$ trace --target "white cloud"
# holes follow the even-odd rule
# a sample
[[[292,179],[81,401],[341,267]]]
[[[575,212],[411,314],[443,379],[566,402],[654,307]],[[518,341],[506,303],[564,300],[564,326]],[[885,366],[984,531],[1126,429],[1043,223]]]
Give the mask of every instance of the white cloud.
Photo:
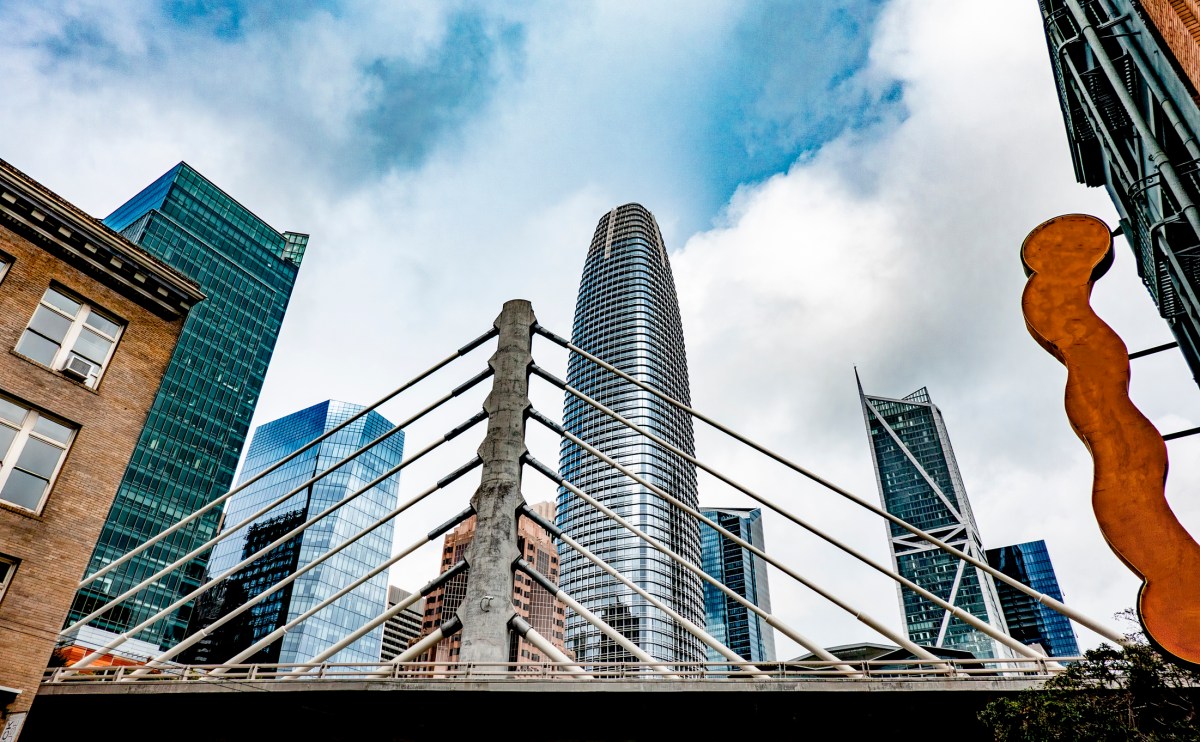
[[[892,2],[877,33],[866,75],[903,80],[907,118],[844,136],[775,178],[743,188],[729,206],[724,227],[693,236],[673,259],[682,302],[696,405],[874,502],[878,497],[851,368],[857,363],[868,393],[898,397],[926,384],[944,414],[987,547],[1045,538],[1070,604],[1103,621],[1136,601],[1137,582],[1106,547],[1089,507],[1090,460],[1068,427],[1060,405],[1065,373],[1025,332],[1018,302],[1025,281],[1017,255],[1022,238],[1038,222],[1063,212],[1093,212],[1115,225],[1115,214],[1105,194],[1074,183],[1036,6],[922,1]],[[806,481],[703,430],[697,441],[702,457],[727,462],[803,516],[844,535],[853,544],[886,561],[884,528],[874,519],[818,496]],[[868,570],[831,558],[829,549],[798,538],[799,529],[776,517],[768,521],[768,547],[898,628],[900,617],[894,590]],[[1167,332],[1132,270],[1132,259],[1122,241],[1116,268],[1097,290],[1096,305],[1135,348],[1158,342]],[[772,573],[772,588],[780,613],[826,645],[873,638],[870,631]],[[1169,431],[1196,423],[1195,390],[1178,360],[1152,387],[1135,385],[1135,399]],[[1171,491],[1195,491],[1195,472],[1175,470]],[[701,491],[705,504],[724,504],[729,496],[712,484]],[[1175,495],[1182,517],[1196,519],[1196,506]],[[1092,633],[1079,631],[1085,648],[1098,640]]]

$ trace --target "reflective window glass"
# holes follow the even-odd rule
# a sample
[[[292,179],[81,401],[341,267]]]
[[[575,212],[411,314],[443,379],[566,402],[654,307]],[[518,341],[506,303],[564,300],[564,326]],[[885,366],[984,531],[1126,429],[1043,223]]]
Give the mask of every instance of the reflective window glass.
[[[43,298],[43,302],[58,309],[73,318],[77,315],[81,307],[80,303],[64,295],[52,288],[47,290]]]
[[[43,416],[39,416],[33,427],[34,432],[47,437],[64,444],[68,442],[72,433],[72,429]]]
[[[36,410],[29,410],[8,399],[0,398],[0,448],[0,501],[36,512],[40,509],[61,462],[67,452],[74,428],[44,416]],[[6,418],[18,418],[10,423]]]
[[[17,352],[37,362],[47,366],[51,365],[60,349],[59,345],[31,331],[27,330],[22,336],[16,347]]]
[[[110,320],[93,310],[90,312],[85,320],[85,324],[97,330],[101,333],[111,338],[115,338],[120,330],[120,325]]]
[[[17,352],[41,364],[63,372],[67,377],[93,387],[97,385],[122,329],[120,323],[104,315],[82,302],[65,295],[62,291],[51,287],[46,290],[16,348]],[[72,361],[75,355],[90,362],[90,366]]]
[[[0,491],[0,500],[31,510],[37,510],[48,485],[48,481],[18,469],[12,469]]]

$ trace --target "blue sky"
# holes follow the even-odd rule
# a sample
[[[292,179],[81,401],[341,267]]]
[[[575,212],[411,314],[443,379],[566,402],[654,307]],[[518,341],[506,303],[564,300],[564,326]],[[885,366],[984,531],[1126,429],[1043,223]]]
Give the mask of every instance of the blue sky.
[[[0,4],[1,156],[96,216],[103,216],[177,162],[184,159],[277,228],[313,235],[255,419],[263,423],[327,398],[368,403],[487,327],[506,298],[529,298],[544,325],[568,333],[583,257],[597,219],[614,205],[636,200],[654,211],[663,229],[678,283],[695,404],[870,499],[877,496],[851,368],[857,365],[869,393],[900,396],[926,385],[943,411],[987,547],[1045,537],[1070,602],[1103,620],[1133,603],[1137,585],[1104,544],[1089,511],[1090,462],[1062,416],[1062,370],[1026,334],[1017,304],[1024,279],[1015,255],[1026,232],[1046,218],[1076,210],[1116,219],[1105,194],[1074,183],[1035,3],[935,0],[792,2],[263,3],[193,2],[120,4],[76,0]],[[700,428],[697,450],[877,557],[887,559],[885,528]],[[898,627],[894,589],[768,516],[768,547]],[[1200,425],[1200,400],[1179,358],[1164,353],[1135,365],[1134,398],[1163,432]],[[1096,305],[1134,348],[1164,343],[1167,337],[1120,241],[1115,270],[1096,291]],[[771,589],[782,618],[827,645],[879,638],[774,573]],[[1185,439],[1172,444],[1171,500],[1185,522],[1200,528],[1200,508],[1184,495],[1200,486],[1200,460]],[[462,507],[469,490],[415,512],[396,534],[400,546]],[[403,488],[420,488],[469,456],[471,442],[406,473]],[[468,399],[407,436],[413,446],[459,422],[479,400]],[[436,554],[419,552],[393,574],[410,590],[436,570]],[[702,504],[740,506],[748,503],[702,477]],[[531,433],[538,458],[555,461],[557,441]],[[538,389],[534,404],[557,415],[562,398]],[[539,363],[560,371],[566,359],[545,348]],[[547,499],[553,489],[530,480],[529,499]],[[436,382],[444,389],[475,372],[465,368]],[[398,420],[410,410],[402,403],[385,411]]]

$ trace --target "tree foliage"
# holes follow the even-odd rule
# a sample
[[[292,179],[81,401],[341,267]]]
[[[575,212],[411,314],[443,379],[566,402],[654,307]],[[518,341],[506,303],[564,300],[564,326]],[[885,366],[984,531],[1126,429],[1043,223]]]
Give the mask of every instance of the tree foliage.
[[[1129,646],[1118,648],[1105,644],[1086,652],[1084,661],[1071,663],[1063,673],[1046,682],[1043,688],[992,701],[979,714],[980,721],[991,730],[996,742],[1040,742],[1046,740],[1140,740],[1153,741],[1200,740],[1200,719],[1197,715],[1196,699],[1200,692],[1200,673],[1171,663],[1145,641],[1141,634],[1131,633]]]

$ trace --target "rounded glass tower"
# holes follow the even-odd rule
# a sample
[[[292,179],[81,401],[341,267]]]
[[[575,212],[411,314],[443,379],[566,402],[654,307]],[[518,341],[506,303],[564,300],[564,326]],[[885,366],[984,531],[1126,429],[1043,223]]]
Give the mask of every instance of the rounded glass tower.
[[[678,301],[669,262],[654,216],[639,204],[625,204],[601,217],[586,258],[571,337],[576,345],[673,398],[690,405],[688,372]],[[699,626],[704,626],[703,594],[700,580],[565,489],[559,489],[556,525],[651,595]],[[673,620],[563,544],[560,548],[560,587],[660,662],[703,662],[706,656],[702,643]],[[694,564],[700,564],[699,522],[569,441],[563,441],[559,469],[564,478]],[[695,467],[567,393],[564,410],[565,428],[689,506],[698,506]],[[574,353],[569,360],[567,383],[689,454],[694,453],[692,417]],[[595,662],[636,661],[633,655],[578,617],[567,615],[566,644],[579,660]]]

